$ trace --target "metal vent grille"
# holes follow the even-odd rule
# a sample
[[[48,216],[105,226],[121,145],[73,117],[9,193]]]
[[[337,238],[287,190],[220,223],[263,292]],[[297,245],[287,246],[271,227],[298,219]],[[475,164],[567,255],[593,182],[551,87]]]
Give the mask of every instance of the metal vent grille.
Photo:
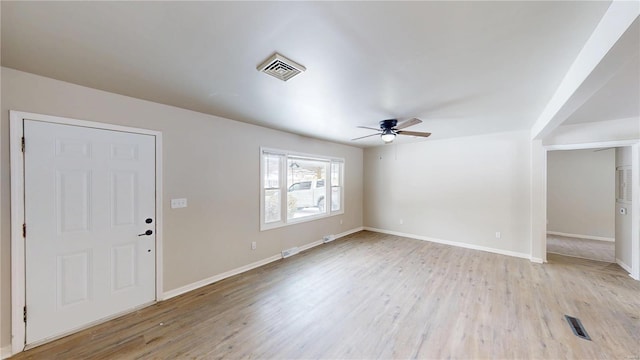
[[[257,70],[277,78],[283,81],[286,81],[299,74],[305,71],[307,69],[305,67],[277,53],[276,53],[256,68]]]
[[[571,329],[575,335],[581,338],[592,341],[591,340],[591,339],[586,331],[586,330],[583,325],[579,319],[565,314],[565,318],[569,324]]]

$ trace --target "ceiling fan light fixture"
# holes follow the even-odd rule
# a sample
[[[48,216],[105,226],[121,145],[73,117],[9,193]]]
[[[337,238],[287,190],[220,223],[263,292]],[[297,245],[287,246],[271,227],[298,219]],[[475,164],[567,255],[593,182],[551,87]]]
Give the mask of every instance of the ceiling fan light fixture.
[[[396,135],[392,130],[387,128],[387,129],[384,130],[381,135],[381,139],[386,143],[390,143],[391,142],[395,139]]]
[[[432,134],[428,132],[408,131],[403,129],[422,123],[421,119],[413,118],[400,123],[399,124],[397,119],[387,119],[379,122],[379,129],[366,126],[358,126],[356,127],[376,131],[376,133],[355,138],[351,140],[354,141],[379,135],[383,142],[388,144],[395,140],[396,135],[402,135],[416,137],[421,137],[425,138],[430,136]]]

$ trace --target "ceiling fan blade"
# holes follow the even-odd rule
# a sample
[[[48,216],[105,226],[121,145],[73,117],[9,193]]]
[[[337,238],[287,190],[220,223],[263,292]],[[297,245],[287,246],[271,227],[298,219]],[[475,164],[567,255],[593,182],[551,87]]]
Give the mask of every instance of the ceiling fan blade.
[[[417,118],[413,118],[399,124],[393,129],[398,130],[422,123],[422,120],[421,120]]]
[[[422,137],[428,137],[432,134],[428,132],[404,131],[396,131],[396,133],[402,135],[406,135]]]
[[[381,134],[379,133],[375,133],[377,134],[373,134],[360,137],[352,139],[351,139],[352,141],[357,140],[364,139],[362,138],[367,138],[373,136],[378,136]]]
[[[380,129],[379,128],[375,128],[363,126],[357,126],[357,128],[367,129],[376,131],[380,131]]]

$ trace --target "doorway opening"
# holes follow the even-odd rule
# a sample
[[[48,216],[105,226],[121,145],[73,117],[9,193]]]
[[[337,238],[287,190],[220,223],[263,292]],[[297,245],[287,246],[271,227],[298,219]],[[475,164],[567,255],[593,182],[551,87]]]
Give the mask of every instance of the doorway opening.
[[[547,206],[547,169],[548,156],[552,151],[560,150],[599,149],[616,147],[628,149],[623,150],[626,154],[627,160],[631,165],[624,174],[617,168],[616,175],[616,193],[620,193],[620,177],[622,173],[626,178],[626,185],[631,193],[627,195],[630,200],[621,207],[618,198],[614,210],[614,214],[627,215],[623,219],[631,224],[627,229],[630,238],[623,248],[619,243],[616,247],[616,264],[595,262],[599,264],[611,265],[626,272],[634,279],[640,280],[640,144],[637,139],[601,142],[554,145],[544,145],[539,141],[533,143],[533,175],[532,219],[534,223],[532,229],[532,262],[547,262],[547,229],[548,225]],[[614,238],[620,242],[620,231],[616,231]],[[565,259],[572,259],[583,260],[577,258],[563,257]],[[621,226],[617,222],[616,227]]]
[[[561,150],[547,152],[547,253],[556,254],[611,263],[616,262],[616,226],[615,207],[616,191],[615,187],[616,179],[615,173],[617,152],[616,148],[602,148],[596,149]]]

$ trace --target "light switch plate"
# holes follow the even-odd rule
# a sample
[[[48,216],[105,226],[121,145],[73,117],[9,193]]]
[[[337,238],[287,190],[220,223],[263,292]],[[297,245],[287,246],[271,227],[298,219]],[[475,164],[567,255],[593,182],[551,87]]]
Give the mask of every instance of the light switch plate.
[[[180,198],[178,199],[171,199],[171,208],[186,208],[187,206],[187,199],[185,198]]]

